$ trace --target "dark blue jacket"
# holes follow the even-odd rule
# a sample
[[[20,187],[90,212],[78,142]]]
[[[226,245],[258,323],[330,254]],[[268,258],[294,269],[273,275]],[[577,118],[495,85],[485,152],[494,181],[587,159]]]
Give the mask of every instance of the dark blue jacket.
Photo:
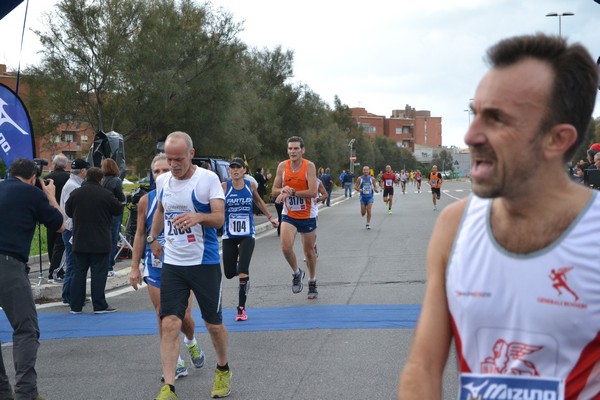
[[[2,224],[0,236],[0,254],[9,255],[25,263],[28,262],[31,244],[36,226],[38,222],[45,225],[51,231],[56,231],[61,228],[63,221],[62,213],[56,208],[51,205],[43,191],[36,187],[23,182],[16,178],[11,177],[0,183],[0,220]]]
[[[73,251],[84,253],[110,253],[112,245],[112,237],[111,230],[112,216],[118,216],[122,214],[123,206],[112,193],[105,189],[98,183],[90,181],[85,181],[80,188],[75,189],[70,195],[65,206],[65,211],[67,215],[73,219]]]

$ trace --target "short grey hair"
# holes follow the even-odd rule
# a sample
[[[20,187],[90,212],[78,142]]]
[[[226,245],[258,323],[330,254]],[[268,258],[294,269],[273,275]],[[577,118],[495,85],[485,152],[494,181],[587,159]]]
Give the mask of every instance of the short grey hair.
[[[167,160],[167,157],[165,153],[158,153],[153,159],[151,163],[151,170],[155,169],[154,168],[155,163],[162,160]]]
[[[54,156],[52,161],[55,166],[55,167],[59,167],[63,169],[66,169],[69,163],[69,160],[64,154],[60,153]]]
[[[166,137],[165,143],[171,139],[176,139],[176,138],[184,140],[189,151],[193,149],[193,142],[191,138],[187,133],[180,131],[176,131],[171,133]]]

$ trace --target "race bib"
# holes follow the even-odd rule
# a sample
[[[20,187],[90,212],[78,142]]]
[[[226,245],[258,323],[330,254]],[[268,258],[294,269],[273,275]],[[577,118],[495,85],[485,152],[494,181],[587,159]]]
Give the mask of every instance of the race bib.
[[[152,255],[151,258],[152,262],[152,266],[159,269],[162,268],[162,261],[158,259]]]
[[[306,199],[294,196],[291,196],[287,198],[287,204],[288,210],[293,211],[302,211],[307,209]]]
[[[372,186],[370,184],[366,184],[363,186],[363,190],[362,194],[365,195],[370,195],[372,192]]]
[[[228,229],[230,234],[239,236],[244,235],[250,235],[250,217],[246,214],[234,214],[229,216],[229,220]]]
[[[186,229],[177,228],[174,223],[174,218],[178,215],[185,213],[183,212],[170,212],[165,214],[165,222],[164,231],[165,239],[171,243],[178,242],[192,242],[196,240],[194,236],[191,227]]]
[[[524,399],[557,400],[564,400],[564,381],[557,378],[551,378],[534,376],[514,375],[480,374],[469,374],[465,373],[460,375],[459,400],[515,400]]]
[[[393,180],[391,179],[386,179],[385,181],[385,185],[388,186],[388,187],[393,185]]]
[[[432,186],[438,185],[437,184],[438,181],[436,180],[431,180],[430,182]]]

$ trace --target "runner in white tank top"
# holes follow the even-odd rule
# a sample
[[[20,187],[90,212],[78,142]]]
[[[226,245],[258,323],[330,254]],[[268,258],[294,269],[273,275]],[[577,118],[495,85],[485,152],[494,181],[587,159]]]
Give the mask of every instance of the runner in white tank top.
[[[452,340],[456,344],[459,371],[458,398],[462,400],[515,400],[520,399],[587,400],[600,398],[600,195],[572,181],[565,171],[565,162],[571,159],[584,140],[595,104],[599,78],[598,67],[586,49],[555,36],[538,34],[506,38],[488,50],[488,60],[492,66],[479,83],[471,107],[474,117],[464,138],[471,155],[470,179],[474,195],[446,207],[439,216],[430,241],[427,258],[427,287],[411,353],[401,376],[398,398],[404,400],[441,399],[444,370]]]

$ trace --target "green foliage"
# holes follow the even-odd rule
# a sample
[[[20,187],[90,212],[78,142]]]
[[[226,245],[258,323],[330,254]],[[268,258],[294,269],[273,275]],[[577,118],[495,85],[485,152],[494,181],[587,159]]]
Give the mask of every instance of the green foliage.
[[[116,131],[124,135],[127,161],[144,177],[154,154],[157,140],[176,130],[188,132],[194,141],[197,154],[226,157],[245,156],[252,169],[262,167],[274,173],[278,162],[287,158],[285,140],[294,134],[303,137],[307,147],[306,157],[319,166],[329,167],[334,175],[349,167],[349,140],[354,139],[361,164],[381,169],[388,163],[394,164],[394,168],[414,166],[415,162],[411,155],[388,139],[372,138],[359,130],[352,121],[351,110],[336,95],[333,109],[304,83],[292,83],[294,54],[279,47],[270,50],[249,48],[238,38],[242,25],[233,21],[232,16],[221,9],[215,10],[209,2],[201,4],[193,0],[61,0],[46,21],[45,30],[36,32],[43,45],[42,62],[25,73],[33,90],[26,100],[37,132],[52,132],[59,122],[70,121],[91,124],[94,130]]]
[[[437,156],[433,158],[431,165],[437,165],[439,173],[444,171],[449,172],[453,170],[453,158],[450,152],[446,150],[442,150]]]
[[[586,131],[585,136],[583,143],[577,150],[571,159],[574,166],[581,160],[587,161],[587,156],[586,152],[590,147],[594,143],[600,143],[600,117],[595,119],[591,119],[590,123]]]
[[[41,225],[41,238],[40,234],[39,224],[36,228],[31,245],[30,250],[30,257],[35,256],[41,254],[45,254],[48,252],[47,247],[47,232],[45,226]],[[123,225],[125,225],[127,221],[129,214],[129,210],[126,206],[123,211]],[[40,239],[41,240],[41,248],[40,246]],[[42,249],[40,253],[40,248]]]

